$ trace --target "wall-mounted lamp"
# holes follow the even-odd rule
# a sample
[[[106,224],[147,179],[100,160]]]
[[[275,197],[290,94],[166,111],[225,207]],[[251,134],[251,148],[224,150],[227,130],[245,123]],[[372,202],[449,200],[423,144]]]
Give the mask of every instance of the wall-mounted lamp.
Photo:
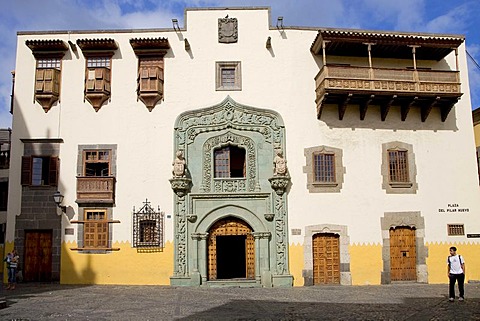
[[[283,22],[283,16],[279,16],[277,19],[277,23],[276,25],[277,29],[282,29],[282,30],[284,29]]]
[[[189,51],[191,48],[189,43],[186,37],[184,40],[185,48],[186,49],[184,50]]]
[[[270,35],[267,39],[266,44],[266,48],[269,49],[271,48],[271,38]]]
[[[62,201],[63,203],[64,196],[58,191],[56,191],[53,195],[53,199],[58,208],[60,208],[64,214],[65,212],[66,214],[66,206],[61,205]]]
[[[176,31],[180,31],[180,28],[178,24],[178,20],[176,19],[172,19],[173,29]]]

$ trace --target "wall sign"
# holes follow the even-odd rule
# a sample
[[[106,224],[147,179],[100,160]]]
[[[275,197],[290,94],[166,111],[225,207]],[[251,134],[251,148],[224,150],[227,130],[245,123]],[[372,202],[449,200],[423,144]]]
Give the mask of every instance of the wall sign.
[[[458,206],[460,205],[456,203],[448,203],[446,207],[444,208],[439,208],[438,211],[440,213],[466,213],[470,211],[469,209],[470,208]]]

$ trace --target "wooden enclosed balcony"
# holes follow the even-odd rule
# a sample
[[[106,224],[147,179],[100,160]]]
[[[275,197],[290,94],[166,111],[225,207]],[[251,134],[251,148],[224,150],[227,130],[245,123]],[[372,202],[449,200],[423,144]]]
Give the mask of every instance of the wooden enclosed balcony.
[[[346,29],[320,29],[311,47],[311,52],[317,56],[322,56],[323,67],[315,78],[316,88],[317,117],[320,118],[325,105],[332,104],[338,106],[338,116],[341,121],[347,108],[359,109],[360,120],[364,119],[369,105],[380,106],[381,120],[385,120],[391,106],[400,106],[402,122],[406,120],[410,108],[420,108],[421,120],[425,122],[432,108],[439,108],[442,122],[446,120],[451,109],[462,95],[460,85],[458,48],[464,41],[464,36],[454,35],[409,33],[401,32],[386,32]],[[349,65],[353,61],[357,61],[362,67]],[[335,65],[330,62],[330,57],[334,57]],[[450,56],[447,63],[446,56]],[[437,66],[439,70],[433,70]]]
[[[77,203],[115,203],[115,186],[116,178],[111,176],[105,177],[77,176]]]
[[[390,106],[396,105],[401,107],[401,117],[404,122],[411,107],[415,106],[421,108],[421,121],[426,120],[432,108],[436,107],[441,109],[441,120],[445,121],[452,107],[462,95],[458,71],[419,70],[405,69],[379,68],[360,67],[341,65],[325,65],[315,77],[316,87],[317,118],[320,119],[325,104],[334,104],[338,106],[339,117],[341,121],[348,106],[355,105],[359,106],[360,112],[360,119],[363,120],[369,105],[379,105],[381,109],[381,119],[385,120]]]

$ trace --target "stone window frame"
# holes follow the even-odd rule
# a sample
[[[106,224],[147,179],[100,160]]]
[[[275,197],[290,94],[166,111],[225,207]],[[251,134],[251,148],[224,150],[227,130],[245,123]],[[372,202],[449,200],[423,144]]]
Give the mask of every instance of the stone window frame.
[[[339,193],[342,188],[344,180],[345,169],[343,166],[343,153],[342,149],[337,148],[324,145],[310,147],[304,149],[304,154],[306,158],[306,166],[303,167],[303,172],[307,174],[307,188],[310,193]],[[314,155],[320,153],[333,154],[335,159],[335,182],[315,182],[314,163]]]
[[[416,194],[418,189],[418,185],[416,181],[417,170],[415,160],[415,155],[413,151],[413,146],[414,145],[398,141],[395,141],[382,144],[382,158],[381,173],[383,180],[382,184],[382,188],[386,191],[387,194]],[[407,152],[409,182],[402,183],[390,181],[389,152],[391,150],[399,150]]]
[[[335,234],[339,236],[340,250],[340,285],[352,285],[352,277],[350,269],[350,256],[349,251],[350,239],[348,235],[348,228],[346,225],[326,224],[321,224],[317,225],[305,226],[304,247],[303,245],[304,253],[304,268],[302,271],[302,275],[304,279],[304,285],[309,286],[313,285],[313,255],[312,250],[313,236],[316,234]]]
[[[382,249],[383,271],[381,273],[381,284],[390,284],[391,280],[390,263],[391,265],[390,250],[390,229],[398,227],[410,227],[415,229],[416,247],[416,254],[417,252],[416,263],[417,278],[416,282],[421,283],[428,283],[428,271],[426,261],[428,254],[428,247],[425,246],[425,222],[424,218],[419,211],[413,211],[409,212],[385,212],[383,217],[380,218],[381,223],[382,237],[383,244]]]
[[[221,62],[216,62],[216,91],[242,91],[241,72],[241,61],[223,61]],[[230,69],[234,68],[235,76],[234,86],[222,86],[222,69]]]

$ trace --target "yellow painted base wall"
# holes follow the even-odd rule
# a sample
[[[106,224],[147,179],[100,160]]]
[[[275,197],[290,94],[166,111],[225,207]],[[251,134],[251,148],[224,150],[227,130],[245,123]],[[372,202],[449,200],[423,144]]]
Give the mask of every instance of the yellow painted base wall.
[[[377,285],[381,284],[381,273],[383,269],[382,252],[382,244],[354,244],[349,246],[350,260],[350,269],[352,277],[352,285]]]
[[[107,254],[86,254],[69,249],[77,247],[76,243],[64,243],[62,247],[61,278],[61,284],[119,284],[170,285],[170,278],[173,274],[173,243],[168,241],[162,252],[154,252],[150,253],[138,251],[128,243],[117,243],[112,247],[118,247],[121,251],[114,251]],[[464,243],[427,243],[428,253],[427,262],[429,283],[449,283],[446,275],[448,250],[450,246],[457,246],[459,254],[463,256],[466,262],[466,283],[470,280],[480,281],[480,244]],[[352,285],[381,285],[381,273],[383,269],[382,244],[351,244],[349,248]],[[289,248],[289,258],[290,272],[294,278],[294,286],[304,286],[302,271],[304,267],[304,259],[303,244],[292,244]],[[8,243],[5,247],[6,252],[13,249],[13,244]]]
[[[428,277],[429,283],[448,283],[447,272],[447,258],[449,255],[449,248],[454,245],[457,249],[457,254],[460,254],[464,258],[466,274],[465,282],[472,281],[480,281],[480,244],[476,243],[427,243],[428,251],[427,265],[428,267]]]
[[[65,284],[109,284],[170,285],[170,278],[173,274],[173,262],[174,258],[172,242],[167,242],[162,252],[148,252],[148,250],[137,250],[137,248],[132,248],[130,243],[117,243],[113,244],[113,248],[120,248],[120,251],[113,251],[106,254],[88,254],[70,250],[77,247],[77,243],[63,243],[62,247],[61,266],[61,276],[60,283]]]
[[[290,272],[294,279],[294,286],[304,286],[304,279],[302,275],[302,271],[304,268],[304,260],[303,245],[299,244],[291,244],[289,247],[289,264]]]

